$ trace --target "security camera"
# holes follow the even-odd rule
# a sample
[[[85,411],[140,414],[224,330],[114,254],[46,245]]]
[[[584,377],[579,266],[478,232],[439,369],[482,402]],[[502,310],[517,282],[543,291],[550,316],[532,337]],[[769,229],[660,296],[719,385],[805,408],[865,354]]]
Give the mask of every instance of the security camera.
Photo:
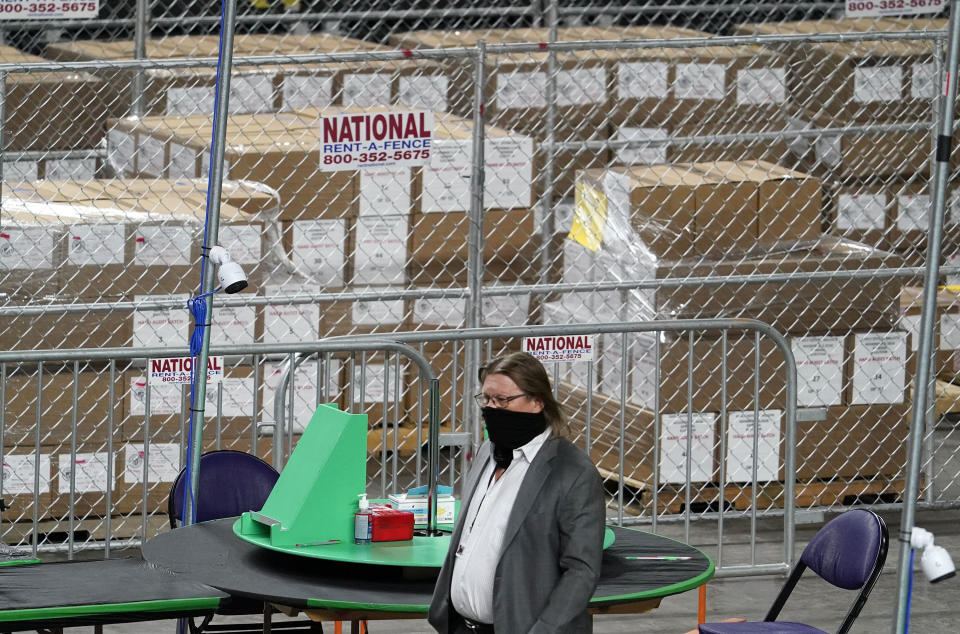
[[[233,294],[243,290],[248,286],[247,278],[240,265],[232,260],[228,252],[224,247],[218,245],[211,248],[209,256],[211,261],[218,266],[218,280],[225,293],[229,294]]]
[[[934,537],[931,532],[919,527],[914,527],[911,534],[911,547],[915,549],[922,549],[921,568],[926,578],[932,583],[936,583],[955,576],[955,566],[948,552],[943,547],[934,545]]]

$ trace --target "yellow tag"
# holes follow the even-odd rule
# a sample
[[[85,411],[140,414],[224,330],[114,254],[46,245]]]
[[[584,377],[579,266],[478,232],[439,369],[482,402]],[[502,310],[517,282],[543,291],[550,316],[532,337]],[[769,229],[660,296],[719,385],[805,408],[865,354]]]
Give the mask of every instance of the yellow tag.
[[[602,192],[583,183],[577,182],[575,192],[574,220],[568,237],[592,251],[597,251],[602,242],[607,215],[607,198]]]

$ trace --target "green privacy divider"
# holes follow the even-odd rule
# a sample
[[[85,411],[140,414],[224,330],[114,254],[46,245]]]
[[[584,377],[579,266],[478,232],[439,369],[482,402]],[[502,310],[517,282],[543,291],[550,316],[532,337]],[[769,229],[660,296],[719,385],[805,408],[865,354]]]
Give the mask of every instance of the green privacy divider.
[[[238,534],[241,538],[270,547],[282,548],[337,539],[341,543],[353,543],[353,516],[357,508],[358,496],[365,492],[367,415],[342,412],[333,404],[323,404],[318,407],[302,435],[261,511],[244,513],[241,517]]]

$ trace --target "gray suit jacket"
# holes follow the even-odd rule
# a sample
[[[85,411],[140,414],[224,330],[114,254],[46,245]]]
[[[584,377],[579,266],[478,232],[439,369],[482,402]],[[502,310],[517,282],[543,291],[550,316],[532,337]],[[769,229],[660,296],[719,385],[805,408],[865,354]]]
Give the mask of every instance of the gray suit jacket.
[[[500,634],[584,633],[592,631],[592,617],[585,611],[599,579],[605,519],[604,495],[601,478],[588,456],[566,439],[553,437],[544,443],[525,475],[509,518],[495,575],[493,603],[495,616],[494,628]],[[491,443],[485,442],[478,451],[467,476],[461,510],[451,540],[451,545],[436,585],[428,616],[429,623],[443,634],[453,633],[462,622],[450,602],[450,588],[455,551],[460,539],[470,502],[491,452]]]

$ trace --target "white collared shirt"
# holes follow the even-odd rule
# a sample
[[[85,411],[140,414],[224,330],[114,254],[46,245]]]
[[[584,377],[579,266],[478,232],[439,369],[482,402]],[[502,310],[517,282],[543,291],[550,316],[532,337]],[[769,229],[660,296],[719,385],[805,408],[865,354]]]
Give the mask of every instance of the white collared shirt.
[[[475,621],[492,624],[494,620],[493,605],[493,592],[494,578],[503,544],[505,530],[518,492],[528,468],[551,432],[550,427],[522,447],[513,451],[513,459],[499,480],[493,481],[495,466],[492,454],[480,477],[465,518],[452,573],[450,596],[453,606],[460,615]]]

